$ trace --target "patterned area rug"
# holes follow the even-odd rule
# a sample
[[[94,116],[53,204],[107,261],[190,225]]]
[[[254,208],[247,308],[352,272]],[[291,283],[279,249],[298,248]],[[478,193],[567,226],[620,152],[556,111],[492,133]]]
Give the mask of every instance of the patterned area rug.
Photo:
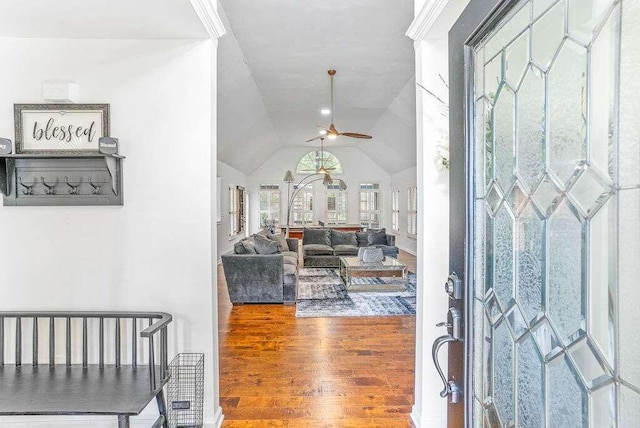
[[[416,307],[416,277],[414,273],[409,272],[405,291],[383,291],[365,292],[361,291],[348,293],[340,277],[337,269],[321,268],[303,268],[299,270],[298,297],[296,308],[296,317],[345,317],[415,315]],[[391,279],[379,278],[353,278],[360,284],[382,284]]]

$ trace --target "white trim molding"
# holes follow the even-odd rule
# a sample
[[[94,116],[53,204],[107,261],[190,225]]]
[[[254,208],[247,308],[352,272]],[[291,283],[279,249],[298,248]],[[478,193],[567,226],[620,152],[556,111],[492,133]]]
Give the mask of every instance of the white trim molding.
[[[424,39],[450,0],[427,0],[421,10],[412,22],[405,34],[416,43],[418,43]]]
[[[216,40],[226,34],[226,30],[218,13],[212,1],[213,0],[190,0],[191,5],[200,19],[211,39]]]
[[[221,428],[224,420],[224,417],[221,406],[218,406],[215,412],[213,424],[216,428]]]
[[[411,250],[404,248],[400,246],[397,247],[404,252],[405,252],[413,256],[416,256],[417,258],[417,251],[415,250]],[[415,238],[410,238],[413,239],[417,239],[417,235]]]
[[[412,411],[410,415],[410,419],[411,425],[414,428],[421,428],[422,426],[422,419],[419,411],[416,407],[416,405],[412,405]]]
[[[425,427],[432,428],[447,428],[447,422],[446,418],[430,417],[423,418],[417,410],[415,405],[413,406],[412,411],[410,415],[410,421],[413,428],[421,428]]]

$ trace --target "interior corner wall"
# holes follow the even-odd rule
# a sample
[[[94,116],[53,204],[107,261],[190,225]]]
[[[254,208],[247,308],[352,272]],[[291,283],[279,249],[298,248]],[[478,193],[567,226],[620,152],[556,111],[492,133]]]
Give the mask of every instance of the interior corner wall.
[[[249,228],[249,232],[233,236],[230,236],[229,195],[228,187],[243,186],[249,193],[249,201],[248,210],[246,214],[247,218],[253,217],[253,212],[259,209],[259,201],[254,202],[253,193],[258,193],[248,187],[249,180],[245,174],[218,160],[217,165],[217,175],[220,179],[220,214],[221,221],[217,223],[217,261],[221,261],[221,255],[232,251],[234,243],[245,237],[249,233],[255,233],[256,231]]]
[[[211,277],[212,281],[211,300],[211,339],[213,344],[212,355],[209,366],[213,374],[213,382],[211,386],[212,394],[207,396],[210,401],[209,415],[206,420],[204,426],[209,427],[221,427],[224,417],[220,403],[220,374],[219,346],[218,303],[218,281],[217,260],[218,248],[217,221],[219,209],[220,193],[217,184],[217,176],[218,172],[217,159],[218,135],[218,57],[219,39],[209,41],[210,59],[210,68],[209,72],[210,86],[210,101],[211,105],[210,116],[210,176],[210,182],[211,204],[210,209],[211,255],[210,260],[212,267]]]
[[[396,244],[399,248],[412,254],[417,256],[417,238],[408,236],[408,191],[409,187],[417,187],[417,167],[412,167],[392,175],[391,178],[391,192],[399,190],[399,231],[393,231],[396,236]]]
[[[173,315],[169,342],[170,358],[178,352],[205,352],[206,362],[216,361],[212,332],[213,313],[212,304],[211,154],[212,138],[212,56],[211,41],[175,40],[120,40],[22,39],[0,38],[0,55],[4,64],[0,70],[0,136],[13,138],[13,103],[42,103],[42,82],[48,79],[65,79],[79,84],[82,102],[109,103],[111,108],[111,134],[120,139],[121,151],[127,157],[123,166],[124,207],[0,207],[0,294],[0,310],[115,310],[166,311]],[[112,426],[115,418],[79,417],[66,419],[61,417],[16,417],[0,420],[1,426],[55,426],[61,423],[65,426]],[[207,367],[205,375],[205,420],[210,420],[214,411],[214,369]],[[153,402],[140,418],[132,418],[132,426],[148,426],[157,413]]]
[[[415,427],[443,428],[447,426],[447,401],[439,396],[442,383],[431,361],[430,350],[434,340],[445,332],[435,325],[447,317],[448,298],[442,287],[448,275],[449,254],[448,250],[449,234],[449,172],[437,170],[435,160],[438,154],[437,143],[448,126],[447,118],[443,117],[441,103],[421,89],[417,94],[418,152],[418,233],[418,262],[417,271],[418,283],[416,333],[415,403],[411,415]],[[443,94],[439,75],[447,76],[447,40],[424,40],[416,45],[416,80],[446,100],[446,87]],[[447,372],[447,356],[444,348],[438,356],[443,370]]]

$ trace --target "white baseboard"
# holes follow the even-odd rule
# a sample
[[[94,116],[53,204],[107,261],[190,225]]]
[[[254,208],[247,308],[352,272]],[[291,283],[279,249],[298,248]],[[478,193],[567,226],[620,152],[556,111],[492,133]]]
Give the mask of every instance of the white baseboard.
[[[413,404],[412,409],[410,416],[410,420],[414,428],[422,428],[421,417],[415,405],[414,406]]]
[[[398,248],[401,250],[410,254],[417,257],[417,251],[411,250],[409,250],[405,248],[399,246]]]
[[[415,405],[412,407],[412,411],[410,415],[410,420],[414,428],[423,428],[421,427],[430,428],[447,428],[447,422],[446,417],[427,417],[423,418],[418,410],[417,410]]]
[[[224,416],[222,412],[222,407],[218,406],[215,412],[214,419],[211,426],[217,428],[221,428],[224,418]],[[208,422],[206,425],[208,426]]]

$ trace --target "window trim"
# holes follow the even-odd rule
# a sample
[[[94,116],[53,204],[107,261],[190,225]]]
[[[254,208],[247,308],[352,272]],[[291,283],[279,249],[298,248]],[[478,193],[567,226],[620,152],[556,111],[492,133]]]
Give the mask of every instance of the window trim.
[[[400,189],[396,189],[392,191],[392,230],[396,232],[400,231],[399,219],[400,217]]]
[[[292,226],[300,226],[311,225],[313,224],[314,210],[314,188],[313,183],[309,183],[302,185],[302,189],[299,190],[292,201],[291,214],[291,220]],[[310,195],[308,210],[305,204],[304,195]],[[302,198],[302,210],[296,209],[296,204]],[[302,221],[300,223],[296,223],[296,217],[298,216],[302,217]],[[298,190],[298,186],[294,186],[294,191]],[[310,219],[306,220],[307,216]]]
[[[338,185],[332,184],[327,187],[326,192],[326,225],[344,225],[348,224],[348,194],[346,190],[340,190]],[[335,193],[337,197],[343,198],[344,204],[344,209],[340,210],[336,209],[332,210],[329,207],[329,198],[331,193]],[[344,222],[334,221],[336,222],[330,221],[329,217],[330,213],[335,215],[335,218],[339,218],[342,214],[344,217]],[[337,201],[336,202],[336,206],[338,206]]]
[[[358,187],[359,191],[358,195],[359,207],[359,224],[363,227],[377,229],[381,228],[382,222],[382,187],[379,182],[361,182]],[[364,192],[378,195],[372,199],[377,202],[378,208],[376,209],[363,209],[362,207],[363,203],[370,203],[373,201],[363,201],[362,196]],[[377,214],[377,224],[372,225],[370,218],[366,223],[363,219],[363,214],[369,213],[369,217],[373,214]],[[362,187],[366,185],[372,186],[372,189],[366,189]]]
[[[230,228],[229,233],[229,237],[232,239],[245,231],[245,215],[246,217],[245,208],[245,188],[241,186],[229,186],[229,224]]]
[[[407,203],[407,236],[410,238],[417,238],[418,226],[418,214],[417,210],[418,206],[418,195],[416,186],[410,186],[407,191],[408,198]]]
[[[322,152],[323,156],[322,161],[319,160],[320,150],[314,150],[301,157],[296,166],[296,174],[313,174],[317,173],[322,163],[325,168],[331,168],[331,175],[336,175],[343,174],[343,169],[340,160],[333,154],[325,150]]]
[[[267,212],[267,220],[274,220],[274,225],[280,225],[281,209],[281,190],[279,184],[265,184],[259,184],[258,201],[259,201],[258,212],[259,227],[264,228],[269,226],[263,224],[262,214]],[[276,203],[277,208],[273,208],[273,200],[271,196],[269,199],[269,210],[262,210],[262,199],[263,193],[267,193],[270,195],[276,195],[277,199]]]

